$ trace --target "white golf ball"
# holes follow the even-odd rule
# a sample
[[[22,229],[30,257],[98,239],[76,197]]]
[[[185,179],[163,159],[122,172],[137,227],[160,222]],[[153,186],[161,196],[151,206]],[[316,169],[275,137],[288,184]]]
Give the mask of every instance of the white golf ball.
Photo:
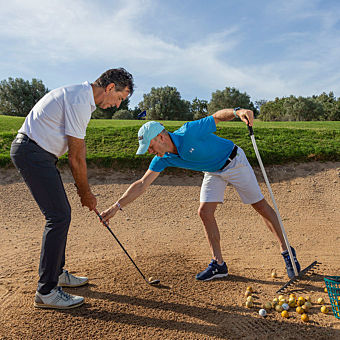
[[[287,303],[283,303],[282,306],[283,309],[287,311],[288,309],[289,311],[289,305]]]
[[[260,309],[259,311],[259,315],[263,317],[264,317],[268,314],[267,313],[265,309]]]

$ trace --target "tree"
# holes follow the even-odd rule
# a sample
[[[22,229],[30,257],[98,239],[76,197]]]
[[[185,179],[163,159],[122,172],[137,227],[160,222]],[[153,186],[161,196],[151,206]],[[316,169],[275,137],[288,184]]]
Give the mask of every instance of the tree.
[[[324,113],[323,106],[319,103],[311,98],[307,98],[299,96],[298,98],[294,97],[293,95],[286,99],[283,105],[284,111],[284,116],[289,116],[291,119],[288,120],[303,121],[320,120],[320,117],[323,117]]]
[[[258,112],[254,105],[250,100],[250,96],[246,93],[242,93],[237,89],[233,87],[227,87],[222,91],[218,90],[212,94],[212,98],[208,105],[208,109],[209,113],[214,113],[219,110],[226,108],[232,108],[239,107],[252,110],[253,109],[255,116]]]
[[[336,102],[332,108],[332,109],[328,114],[328,115],[327,119],[330,120],[336,121],[340,121],[340,98],[338,98]]]
[[[262,105],[266,104],[267,102],[267,100],[265,99],[261,99],[257,101],[255,101],[255,105],[258,111],[259,112],[260,112]]]
[[[25,80],[21,78],[8,78],[8,80],[2,80],[0,83],[0,114],[6,115],[26,117],[33,107],[49,90],[45,86],[42,81],[37,79],[33,78],[31,82]]]
[[[192,116],[190,113],[190,101],[182,100],[180,94],[175,87],[165,86],[167,87],[152,88],[149,94],[143,94],[143,101],[139,103],[139,107],[142,111],[145,110],[147,111],[146,119],[151,120],[190,120]]]
[[[112,107],[105,109],[103,109],[98,106],[97,107],[95,111],[93,112],[91,117],[94,119],[112,119],[114,114],[119,110],[129,110],[128,105],[129,107],[129,98],[126,98],[126,99],[122,101],[120,106],[118,107],[120,108]]]
[[[137,106],[134,106],[136,107],[132,110],[131,111],[134,120],[140,119],[144,119],[145,116],[143,115],[141,115],[143,111]]]
[[[123,110],[119,110],[113,115],[112,119],[119,119],[126,120],[130,120],[134,119],[133,114],[130,110],[122,109]]]
[[[324,91],[321,95],[317,96],[313,96],[314,100],[319,103],[323,106],[324,112],[323,120],[332,120],[332,121],[336,120],[340,120],[340,98],[336,99],[333,92],[329,92],[327,95]]]
[[[269,101],[261,106],[261,112],[258,118],[265,121],[300,121],[321,120],[325,120],[325,106],[323,106],[321,102],[317,100],[317,97],[305,97],[299,96],[298,98],[292,95],[289,97],[277,98],[273,101]]]
[[[278,121],[282,120],[282,118],[284,110],[283,106],[284,102],[284,99],[279,99],[277,96],[274,101],[269,101],[261,106],[261,108],[260,113],[258,117],[260,120],[267,121]]]
[[[191,112],[193,115],[193,119],[196,120],[206,117],[208,114],[208,102],[205,100],[201,100],[196,97],[192,102],[191,105]]]

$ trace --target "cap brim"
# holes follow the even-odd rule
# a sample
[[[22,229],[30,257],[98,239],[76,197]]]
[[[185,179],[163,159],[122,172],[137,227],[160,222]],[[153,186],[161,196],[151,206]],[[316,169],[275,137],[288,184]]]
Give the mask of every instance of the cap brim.
[[[138,149],[136,153],[138,155],[145,154],[147,152],[150,142],[149,144],[145,145],[147,144],[140,144]]]

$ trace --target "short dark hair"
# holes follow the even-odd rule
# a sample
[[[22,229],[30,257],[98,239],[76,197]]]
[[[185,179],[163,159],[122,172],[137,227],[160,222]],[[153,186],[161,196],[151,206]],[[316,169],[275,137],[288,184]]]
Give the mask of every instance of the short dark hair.
[[[121,91],[128,87],[130,92],[129,96],[131,96],[134,90],[133,76],[127,71],[123,68],[119,68],[115,69],[110,69],[104,72],[93,84],[95,86],[106,88],[109,84],[114,83],[118,91]]]

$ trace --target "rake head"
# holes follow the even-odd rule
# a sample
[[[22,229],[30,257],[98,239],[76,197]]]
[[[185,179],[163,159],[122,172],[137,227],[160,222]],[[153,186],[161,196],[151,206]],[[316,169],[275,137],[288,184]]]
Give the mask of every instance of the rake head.
[[[315,268],[319,266],[321,263],[317,261],[314,261],[313,263],[308,266],[304,269],[300,271],[298,275],[293,278],[280,288],[276,293],[284,292],[286,290],[291,286],[300,281],[302,277],[308,273],[309,274],[313,273]]]

